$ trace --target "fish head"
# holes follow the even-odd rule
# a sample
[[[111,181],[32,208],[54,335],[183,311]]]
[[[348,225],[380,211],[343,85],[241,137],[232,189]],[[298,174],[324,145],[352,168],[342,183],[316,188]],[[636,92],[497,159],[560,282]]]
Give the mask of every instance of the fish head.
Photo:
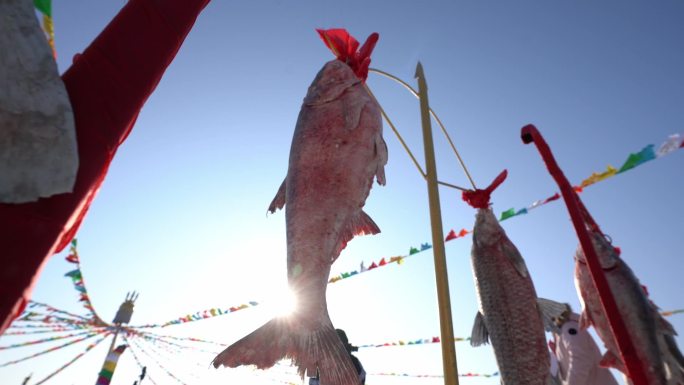
[[[306,96],[304,100],[305,105],[313,106],[328,103],[335,100],[339,97],[348,89],[356,85],[361,83],[361,79],[357,77],[349,66],[343,62],[338,60],[333,60],[326,63],[319,72],[309,88]]]
[[[590,232],[592,243],[598,257],[600,264],[603,269],[610,269],[616,266],[619,262],[620,258],[616,250],[607,236],[598,232]],[[586,263],[586,256],[580,243],[576,251],[575,259],[581,263]]]
[[[477,235],[477,243],[485,246],[490,246],[499,243],[502,237],[503,229],[502,229],[491,208],[477,209],[476,219],[473,231],[474,236]],[[478,229],[477,234],[475,233],[475,229]]]

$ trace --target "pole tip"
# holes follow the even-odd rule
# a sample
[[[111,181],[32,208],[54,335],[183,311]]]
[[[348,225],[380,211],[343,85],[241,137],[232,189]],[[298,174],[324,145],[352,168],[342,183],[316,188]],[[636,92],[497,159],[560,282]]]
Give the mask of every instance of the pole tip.
[[[418,79],[419,78],[424,78],[424,73],[422,65],[420,61],[417,64],[415,72],[414,78]]]
[[[538,132],[537,128],[532,124],[528,124],[521,129],[521,138],[524,144],[528,144],[534,141],[534,133]]]

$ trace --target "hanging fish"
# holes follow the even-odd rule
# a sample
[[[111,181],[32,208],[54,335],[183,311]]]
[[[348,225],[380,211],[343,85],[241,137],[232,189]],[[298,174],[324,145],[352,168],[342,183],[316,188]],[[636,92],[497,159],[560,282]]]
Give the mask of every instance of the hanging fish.
[[[39,24],[31,0],[5,0],[0,2],[0,99],[0,203],[24,203],[72,191],[78,168],[78,157],[74,118],[68,94],[58,73],[51,49]]]
[[[629,267],[619,256],[617,251],[606,238],[559,167],[547,143],[534,125],[528,124],[521,129],[521,138],[525,144],[535,143],[551,175],[559,186],[580,242],[575,257],[575,284],[583,309],[580,319],[580,327],[594,326],[607,349],[600,363],[603,367],[613,367],[628,375],[629,371],[638,385],[684,385],[684,360],[674,341],[675,330],[658,312],[658,308],[649,300],[645,290]]]
[[[672,325],[659,314],[658,307],[649,300],[646,291],[630,268],[602,233],[598,231],[591,231],[592,241],[607,280],[619,309],[622,318],[634,344],[639,361],[645,364],[645,372],[649,385],[684,385],[684,361],[674,339],[675,331]],[[580,319],[580,326],[585,327],[593,325],[597,333],[608,349],[600,362],[601,366],[614,368],[626,374],[627,370],[621,357],[598,293],[592,280],[583,250],[580,245],[575,253],[575,284],[583,309]]]
[[[471,257],[473,271],[480,307],[475,319],[471,337],[471,346],[478,346],[491,342],[496,358],[503,385],[541,385],[556,384],[556,379],[550,374],[550,365],[545,330],[552,327],[552,319],[559,316],[567,309],[567,305],[537,297],[535,289],[523,258],[513,243],[509,240],[489,206],[489,198],[494,189],[504,181],[507,175],[505,170],[485,190],[465,191],[462,197],[472,206],[478,209],[473,230],[473,243]]]
[[[326,300],[326,290],[331,266],[347,243],[356,235],[380,233],[379,228],[362,209],[375,178],[379,184],[385,185],[384,167],[388,158],[386,145],[382,136],[382,125],[379,107],[364,88],[371,52],[378,38],[378,34],[372,34],[357,53],[358,42],[342,30],[318,31],[326,43],[340,59],[326,63],[313,81],[303,102],[292,141],[287,175],[269,208],[270,213],[285,206],[287,234],[287,273],[289,286],[297,297],[298,307],[289,317],[275,318],[226,349],[213,360],[214,367],[225,366],[255,365],[259,368],[269,368],[282,358],[291,358],[303,378],[305,373],[312,377],[319,373],[321,385],[356,385],[360,383],[356,370],[328,315]]]

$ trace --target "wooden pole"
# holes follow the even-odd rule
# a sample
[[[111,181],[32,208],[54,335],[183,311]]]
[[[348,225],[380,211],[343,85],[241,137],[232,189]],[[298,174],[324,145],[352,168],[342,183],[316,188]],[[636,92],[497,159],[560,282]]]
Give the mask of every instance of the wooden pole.
[[[445,385],[459,385],[456,355],[454,340],[449,288],[441,214],[434,149],[429,109],[427,86],[422,66],[419,61],[416,68],[415,77],[417,77],[420,100],[421,117],[426,163],[426,171],[433,246],[440,321],[441,343]]]

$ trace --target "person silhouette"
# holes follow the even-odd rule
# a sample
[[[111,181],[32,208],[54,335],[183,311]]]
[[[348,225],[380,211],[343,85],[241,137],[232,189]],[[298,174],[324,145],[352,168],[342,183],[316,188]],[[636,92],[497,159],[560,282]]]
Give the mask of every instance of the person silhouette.
[[[358,347],[354,346],[349,343],[346,333],[343,329],[336,329],[338,336],[345,346],[346,349],[353,364],[356,369],[359,376],[360,384],[365,385],[366,372],[363,366],[360,361],[352,352],[358,351]],[[309,380],[309,385],[320,385],[320,380],[318,375],[315,377],[311,377]]]

